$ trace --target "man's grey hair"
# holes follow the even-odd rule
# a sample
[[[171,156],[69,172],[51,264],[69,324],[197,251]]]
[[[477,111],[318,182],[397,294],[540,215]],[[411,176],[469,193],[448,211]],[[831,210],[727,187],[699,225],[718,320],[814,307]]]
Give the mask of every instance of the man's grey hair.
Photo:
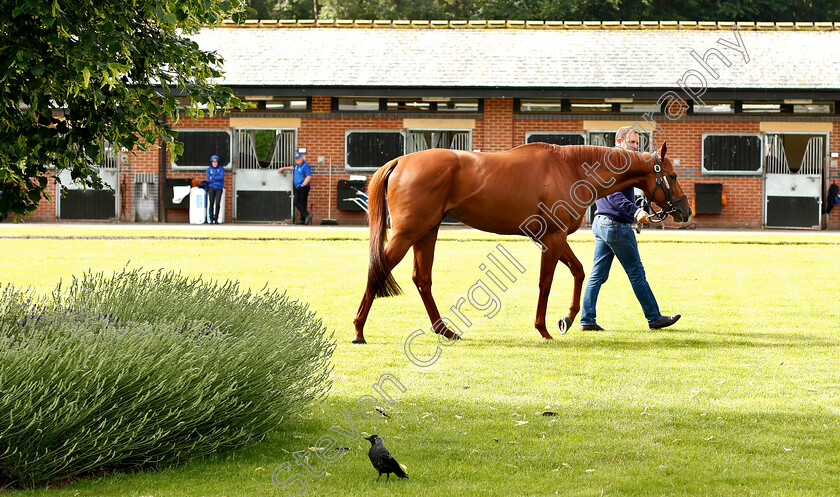
[[[634,132],[638,133],[638,131],[635,127],[631,125],[632,126],[626,126],[619,128],[616,132],[615,140],[615,144],[618,145],[620,141],[625,142],[628,135]]]

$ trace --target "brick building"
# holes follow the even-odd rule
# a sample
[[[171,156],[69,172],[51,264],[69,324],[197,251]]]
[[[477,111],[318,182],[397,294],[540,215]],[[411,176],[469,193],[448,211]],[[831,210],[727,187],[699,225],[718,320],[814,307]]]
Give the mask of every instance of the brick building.
[[[353,177],[367,179],[381,164],[396,156],[435,146],[495,153],[528,142],[612,145],[614,129],[629,123],[641,128],[647,148],[667,142],[682,185],[695,205],[693,221],[700,227],[761,227],[840,228],[840,208],[825,216],[825,191],[840,178],[840,23],[405,21],[262,21],[236,25],[228,22],[193,37],[203,49],[218,51],[225,59],[223,83],[256,108],[177,125],[186,153],[174,163],[160,150],[115,153],[101,171],[116,193],[76,191],[51,204],[45,202],[34,215],[38,219],[116,219],[127,221],[187,222],[186,204],[172,204],[172,187],[203,176],[210,154],[219,154],[226,167],[225,219],[237,221],[288,221],[291,217],[291,172],[277,173],[297,149],[305,149],[313,174],[310,204],[316,223],[329,215],[342,224],[364,224],[367,218],[354,201]]]

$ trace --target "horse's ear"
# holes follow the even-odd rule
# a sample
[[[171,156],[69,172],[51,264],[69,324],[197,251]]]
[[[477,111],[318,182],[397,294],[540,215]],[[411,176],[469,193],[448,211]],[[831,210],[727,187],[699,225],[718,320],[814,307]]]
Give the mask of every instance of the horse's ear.
[[[663,144],[661,148],[660,149],[659,154],[660,160],[663,160],[665,157],[667,150],[667,142],[663,142]]]

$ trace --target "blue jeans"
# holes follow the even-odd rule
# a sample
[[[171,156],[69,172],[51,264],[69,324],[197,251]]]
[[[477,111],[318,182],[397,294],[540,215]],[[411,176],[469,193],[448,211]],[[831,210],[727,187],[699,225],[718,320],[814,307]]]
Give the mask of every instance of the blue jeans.
[[[646,279],[644,268],[641,261],[636,240],[635,234],[630,224],[617,222],[598,214],[594,219],[592,227],[595,238],[595,244],[593,268],[585,288],[582,305],[581,324],[596,324],[596,304],[601,286],[607,281],[613,260],[616,256],[626,272],[636,296],[649,323],[655,322],[662,316],[655,298]]]

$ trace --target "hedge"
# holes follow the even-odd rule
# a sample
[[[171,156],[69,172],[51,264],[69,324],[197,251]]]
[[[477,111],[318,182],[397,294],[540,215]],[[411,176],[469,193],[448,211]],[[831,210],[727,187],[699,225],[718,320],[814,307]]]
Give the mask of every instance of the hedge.
[[[324,396],[329,388],[330,359],[335,347],[333,337],[308,307],[275,290],[241,291],[237,282],[210,283],[173,272],[126,270],[111,276],[91,272],[73,280],[66,289],[60,283],[51,296],[39,297],[8,285],[3,287],[0,304],[0,487],[33,486],[89,474],[174,464],[257,441],[288,418]]]

